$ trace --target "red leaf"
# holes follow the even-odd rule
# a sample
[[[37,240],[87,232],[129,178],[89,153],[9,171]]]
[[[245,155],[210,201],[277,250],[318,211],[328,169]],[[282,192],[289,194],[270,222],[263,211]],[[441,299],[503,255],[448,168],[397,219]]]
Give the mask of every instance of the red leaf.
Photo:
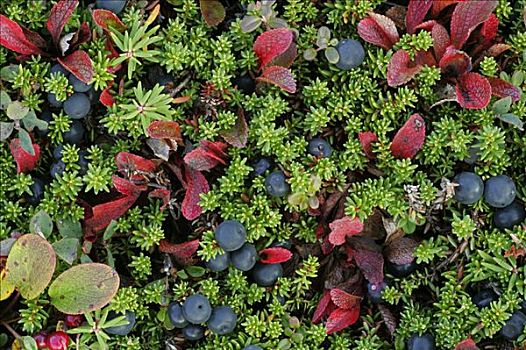
[[[148,159],[126,152],[119,152],[115,157],[115,161],[118,169],[121,173],[126,174],[130,173],[139,172],[153,173],[156,168],[156,164],[152,161]]]
[[[434,20],[430,20],[423,23],[417,26],[417,29],[423,29],[431,33],[433,40],[433,50],[435,54],[435,58],[439,61],[444,54],[446,50],[450,45],[450,38],[446,28],[441,24]]]
[[[73,37],[69,42],[70,46],[68,49],[70,52],[75,50],[82,44],[88,42],[91,38],[91,31],[87,23],[85,22],[84,22],[75,33]]]
[[[110,222],[117,219],[126,213],[126,212],[136,201],[139,195],[126,195],[109,202],[97,205],[92,208],[92,216],[88,218],[85,218],[85,225],[87,233],[90,234],[98,232],[102,230],[109,225]]]
[[[152,198],[159,198],[161,199],[163,203],[160,210],[164,210],[169,203],[171,194],[169,190],[165,188],[158,188],[149,193],[148,196]]]
[[[324,290],[323,294],[321,298],[313,315],[312,320],[313,323],[319,323],[324,316],[327,309],[330,303],[332,303],[331,295],[329,290]]]
[[[354,249],[352,252],[355,261],[357,265],[360,269],[365,277],[369,282],[373,284],[377,284],[381,283],[384,279],[383,269],[384,263],[383,256],[381,252],[365,249]]]
[[[212,142],[204,140],[200,142],[200,146],[185,155],[184,162],[195,170],[202,171],[210,170],[216,166],[220,163],[224,165],[226,162],[225,160],[227,156],[225,152],[227,145],[221,142]]]
[[[497,6],[498,2],[497,0],[486,0],[484,1],[467,1],[457,4],[453,13],[451,20],[451,42],[457,49],[461,49],[469,37],[472,31],[480,24],[486,21]]]
[[[47,28],[51,35],[54,43],[58,44],[63,29],[65,25],[76,8],[78,4],[78,0],[60,0],[52,7],[47,23]]]
[[[290,29],[284,28],[277,28],[263,33],[257,37],[256,41],[254,42],[253,49],[260,62],[260,68],[264,67],[270,62],[281,54],[285,53],[292,43],[294,38],[294,34]]]
[[[25,55],[42,54],[42,50],[26,36],[22,27],[15,22],[11,20],[3,15],[0,15],[0,44],[6,48],[12,51]]]
[[[499,78],[493,78],[489,77],[486,78],[491,86],[491,90],[492,94],[498,97],[503,98],[510,96],[514,102],[519,101],[521,93],[520,89],[512,84],[505,81]]]
[[[433,1],[432,12],[432,16],[435,17],[446,7],[461,1],[464,1],[462,0],[436,0],[438,1]]]
[[[216,26],[222,22],[225,19],[226,13],[225,7],[221,3],[220,1],[216,0],[200,0],[200,7],[202,15],[204,19],[208,26]]]
[[[187,259],[191,257],[196,253],[199,247],[199,240],[197,239],[190,241],[178,244],[171,243],[163,239],[159,244],[159,250],[164,253],[172,254],[180,258]]]
[[[466,339],[457,344],[454,350],[478,350],[478,348],[475,342],[471,339]]]
[[[274,66],[274,65],[283,67],[288,68],[292,65],[294,61],[297,56],[297,48],[295,43],[293,42],[286,51],[272,60],[268,65],[270,66]]]
[[[471,58],[464,52],[456,49],[452,46],[449,46],[440,60],[439,65],[442,73],[447,76],[453,77],[457,77],[462,75],[467,72],[471,71],[472,67],[471,62]]]
[[[422,117],[418,114],[413,114],[399,130],[394,137],[390,148],[391,152],[395,158],[413,158],[423,146],[425,139],[425,123]]]
[[[348,310],[339,308],[333,311],[330,315],[327,321],[326,326],[326,333],[331,334],[339,331],[344,329],[353,324],[359,319],[360,311],[360,307],[359,306]]]
[[[384,48],[387,50],[391,49],[395,43],[400,39],[394,22],[388,17],[371,12],[368,17],[364,18],[359,22],[357,27],[359,36],[364,40],[370,43]]]
[[[292,253],[287,249],[280,247],[273,247],[271,248],[267,248],[259,252],[260,260],[261,263],[269,264],[282,263],[287,261],[292,258]]]
[[[138,196],[141,192],[146,190],[148,186],[144,185],[137,185],[131,181],[122,178],[116,175],[112,176],[113,185],[117,191],[124,195],[130,196],[128,195]]]
[[[237,118],[236,123],[231,129],[223,132],[221,132],[221,136],[225,139],[225,141],[235,147],[240,148],[244,148],[248,140],[248,128],[242,108],[239,113]]]
[[[422,65],[417,65],[416,63],[411,61],[409,54],[404,50],[397,50],[392,57],[388,65],[387,73],[387,77],[388,85],[392,87],[402,85],[408,82],[422,69]]]
[[[111,86],[106,87],[101,93],[99,97],[99,100],[104,106],[109,107],[114,106],[112,105],[116,102],[115,101],[111,92]]]
[[[160,139],[170,139],[180,141],[182,141],[182,138],[179,123],[172,121],[167,121],[157,120],[152,122],[149,126],[147,130],[148,135],[153,138]]]
[[[406,29],[409,34],[414,34],[417,26],[422,23],[427,13],[433,4],[433,0],[411,0],[408,5],[406,16]]]
[[[47,43],[39,34],[35,32],[30,30],[22,25],[20,25],[21,28],[23,32],[27,39],[28,40],[33,44],[40,48],[44,49],[47,47]]]
[[[378,138],[375,133],[374,133],[370,131],[365,131],[367,132],[359,132],[358,136],[363,149],[366,155],[369,159],[375,159],[376,157],[372,149],[372,144],[377,141],[378,141]]]
[[[343,218],[335,220],[328,225],[331,230],[329,234],[329,242],[334,245],[341,245],[345,243],[347,236],[352,236],[360,233],[363,229],[363,225],[358,218],[352,218],[348,216],[344,216]]]
[[[76,77],[80,80],[87,84],[90,83],[93,77],[93,67],[92,62],[89,56],[86,52],[81,50],[77,50],[67,56],[58,58],[58,62],[66,69],[70,72]]]
[[[95,9],[92,13],[93,20],[99,27],[108,32],[110,31],[110,28],[113,28],[120,32],[126,31],[126,25],[120,20],[118,16],[111,11],[103,9]]]
[[[495,14],[491,14],[489,18],[483,23],[481,30],[481,34],[486,42],[489,42],[495,38],[497,34],[498,29],[499,21]]]
[[[488,48],[484,53],[484,56],[496,57],[503,53],[504,52],[510,49],[510,46],[506,44],[501,43],[497,43]]]
[[[283,90],[290,93],[296,93],[296,82],[289,69],[279,66],[269,66],[264,69],[262,75],[255,80],[259,81],[269,83],[277,86]]]
[[[21,144],[21,140],[18,138],[13,138],[10,143],[10,147],[11,153],[17,165],[17,174],[29,172],[35,169],[40,157],[40,146],[37,144],[33,144],[35,154],[34,156],[29,153],[22,148]]]
[[[201,172],[193,169],[189,166],[185,166],[185,178],[187,185],[185,196],[182,203],[182,213],[184,217],[188,220],[193,220],[197,218],[202,213],[202,209],[199,204],[200,198],[200,193],[207,193],[209,190],[209,185],[206,179]]]
[[[461,107],[469,109],[481,109],[487,106],[491,98],[492,90],[490,83],[486,78],[477,73],[466,73],[457,80],[456,91],[457,100]]]
[[[348,293],[338,288],[330,289],[330,295],[333,302],[338,308],[347,309],[351,309],[356,307],[361,302],[359,301],[363,298]]]

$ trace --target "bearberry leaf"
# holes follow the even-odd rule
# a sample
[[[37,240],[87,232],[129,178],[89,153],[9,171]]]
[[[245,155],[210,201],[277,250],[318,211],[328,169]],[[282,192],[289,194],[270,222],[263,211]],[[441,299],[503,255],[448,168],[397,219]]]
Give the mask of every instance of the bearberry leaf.
[[[332,302],[331,296],[329,290],[324,290],[323,294],[319,302],[318,303],[317,307],[313,314],[312,321],[314,324],[319,323],[324,316],[328,307]]]
[[[110,302],[117,292],[120,280],[116,271],[109,266],[98,263],[84,263],[70,268],[58,276],[49,287],[48,293],[51,299],[51,303],[60,311],[67,314],[77,315],[97,310],[102,308]]]
[[[469,109],[481,109],[487,106],[491,98],[492,88],[488,80],[484,77],[477,73],[465,73],[457,80],[456,91],[457,100],[461,107]]]
[[[238,114],[238,117],[234,126],[230,129],[226,131],[221,132],[220,135],[224,138],[226,142],[235,147],[240,148],[244,148],[248,140],[248,132],[249,130],[245,118],[244,114],[241,109]]]
[[[116,102],[115,101],[111,92],[111,87],[106,87],[101,93],[99,97],[99,100],[104,106],[109,107],[114,106],[112,105]]]
[[[342,290],[338,288],[334,288],[330,290],[330,294],[332,302],[339,308],[345,309],[349,309],[356,308],[359,304],[362,298],[358,296],[353,295]]]
[[[29,231],[33,234],[38,234],[42,235],[47,238],[52,233],[53,227],[53,223],[51,218],[48,213],[43,210],[39,210],[31,219],[29,225]]]
[[[165,188],[159,188],[152,191],[148,194],[148,197],[153,198],[158,198],[162,200],[162,205],[160,209],[164,210],[169,203],[171,194],[169,190]]]
[[[495,9],[498,3],[498,0],[486,0],[484,1],[464,1],[457,4],[453,12],[451,20],[451,42],[457,49],[461,49],[469,37],[472,31],[480,24],[487,20]]]
[[[439,62],[439,66],[443,74],[447,76],[456,77],[460,76],[465,73],[470,71],[472,68],[471,62],[471,58],[464,52],[456,49],[452,46],[449,46],[446,50]]]
[[[427,13],[433,4],[433,0],[411,0],[408,5],[406,15],[406,29],[409,34],[414,34],[417,26],[422,23]]]
[[[213,142],[202,140],[199,147],[186,154],[184,158],[185,163],[191,167],[195,170],[201,171],[205,171],[210,170],[219,164],[226,164],[225,160],[227,156],[225,152],[227,145],[221,142]]]
[[[475,342],[471,339],[466,339],[457,344],[454,350],[478,350],[478,348]]]
[[[104,9],[95,9],[92,13],[93,21],[94,19],[95,24],[104,30],[110,33],[110,29],[114,29],[120,32],[126,31],[126,25],[120,20],[118,16],[111,11]]]
[[[399,36],[394,22],[388,17],[371,12],[368,17],[364,18],[359,22],[357,27],[359,36],[364,40],[374,45],[382,47],[387,50],[391,49],[399,40]]]
[[[122,216],[136,201],[139,195],[125,195],[114,200],[101,204],[99,204],[91,208],[91,216],[86,213],[85,222],[85,230],[88,235],[101,231],[113,220],[115,220]]]
[[[257,81],[269,83],[277,86],[283,90],[290,93],[296,93],[296,82],[290,70],[286,68],[279,66],[271,66],[265,68],[261,76],[256,79]]]
[[[432,16],[435,17],[446,7],[461,1],[463,0],[441,0],[439,1],[433,1],[432,12]]]
[[[170,139],[178,141],[182,141],[182,138],[179,124],[174,121],[168,121],[156,120],[151,123],[148,128],[147,133],[150,137],[160,139]]]
[[[89,56],[86,52],[81,50],[77,50],[67,56],[58,58],[58,62],[67,70],[73,74],[77,78],[87,84],[91,83],[94,74],[92,62]]]
[[[60,240],[53,243],[53,247],[57,256],[66,262],[67,264],[72,265],[77,258],[78,257],[79,239],[75,238],[64,238]]]
[[[412,263],[414,259],[414,251],[418,245],[416,241],[410,238],[406,237],[401,237],[401,238],[394,240],[386,247],[385,251],[385,255],[388,260],[393,263],[399,265]]]
[[[180,265],[188,265],[191,261],[192,258],[197,251],[199,247],[199,239],[177,244],[169,242],[163,239],[159,244],[159,251],[165,253],[171,254],[176,260]]]
[[[499,119],[518,128],[519,130],[523,131],[524,129],[524,124],[522,120],[516,115],[512,113],[504,113],[506,114],[501,114],[497,116]]]
[[[378,141],[378,138],[375,133],[374,133],[370,131],[365,131],[367,132],[359,132],[358,137],[364,151],[366,155],[369,159],[375,159],[376,157],[372,149],[372,144],[377,141]]]
[[[25,150],[22,146],[21,138],[16,138],[11,140],[10,145],[10,149],[14,159],[17,165],[17,173],[28,172],[34,169],[39,161],[40,155],[40,147],[36,144],[32,144],[34,151],[34,155],[32,155]]]
[[[360,233],[363,229],[363,223],[357,218],[352,218],[348,216],[344,216],[343,218],[335,220],[328,225],[331,230],[329,234],[329,242],[334,245],[341,245],[345,243],[346,237],[355,235]]]
[[[356,249],[353,249],[353,256],[358,266],[367,280],[373,284],[377,284],[382,282],[384,278],[383,270],[384,262],[383,256],[381,252],[370,249],[360,248]]]
[[[259,252],[260,262],[267,264],[273,264],[286,262],[292,258],[292,253],[287,249],[280,247],[272,247],[270,248],[266,248]]]
[[[47,23],[47,28],[52,37],[54,43],[57,45],[59,41],[63,28],[78,5],[78,0],[60,0],[52,7]]]
[[[287,50],[283,53],[274,58],[272,61],[267,64],[267,66],[279,66],[283,67],[288,68],[292,65],[297,56],[297,48],[295,43],[291,43],[291,44]]]
[[[201,172],[193,169],[189,166],[185,164],[185,178],[187,186],[185,196],[182,203],[182,213],[184,217],[188,220],[193,220],[197,218],[202,213],[202,209],[199,204],[200,198],[200,194],[209,192],[209,185],[206,179]]]
[[[3,15],[0,15],[0,45],[12,51],[25,55],[42,54],[42,50],[26,36],[22,27],[15,22],[11,20]]]
[[[480,32],[485,41],[485,42],[489,42],[495,38],[497,34],[498,30],[499,20],[496,15],[492,13],[490,16],[483,24]]]
[[[156,164],[150,160],[134,154],[126,152],[119,152],[115,157],[115,161],[119,172],[124,174],[137,172],[152,173],[156,170]]]
[[[395,158],[413,158],[423,146],[425,139],[425,123],[422,117],[418,114],[413,114],[398,131],[394,138],[390,147],[391,152]]]
[[[200,8],[204,19],[208,26],[216,26],[224,20],[226,15],[226,11],[224,7],[219,0],[200,0]]]
[[[409,54],[404,50],[399,50],[394,53],[388,65],[387,72],[387,77],[388,85],[392,87],[402,85],[408,82],[422,69],[422,65],[417,65],[415,62],[411,61]]]
[[[502,98],[510,96],[515,103],[520,99],[521,93],[520,89],[512,84],[505,81],[499,78],[488,77],[487,79],[491,87],[491,93],[496,96]]]
[[[293,32],[289,29],[285,28],[278,28],[267,31],[258,36],[253,46],[253,50],[260,61],[260,68],[264,67],[275,58],[287,51],[287,50],[293,42],[294,36]]]
[[[440,23],[436,23],[431,30],[431,34],[433,39],[433,49],[437,60],[440,60],[444,54],[448,46],[450,46],[451,40],[446,28]]]
[[[34,299],[43,292],[51,280],[55,269],[56,261],[55,253],[50,243],[45,239],[38,235],[32,234],[26,234],[17,239],[11,249],[6,262],[8,283],[14,285],[25,299]]]
[[[333,311],[330,315],[327,321],[326,326],[326,333],[331,334],[339,331],[344,329],[353,324],[358,320],[360,313],[360,309],[359,304],[357,307],[350,309],[345,309],[339,308]]]

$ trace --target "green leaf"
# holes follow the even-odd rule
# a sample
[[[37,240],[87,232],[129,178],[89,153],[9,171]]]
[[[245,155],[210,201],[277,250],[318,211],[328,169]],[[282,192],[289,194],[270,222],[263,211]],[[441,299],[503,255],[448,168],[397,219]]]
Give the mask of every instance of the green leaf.
[[[41,234],[47,238],[52,233],[53,227],[53,223],[50,216],[43,210],[41,210],[32,217],[30,221],[29,228],[30,232],[34,234]]]
[[[511,106],[512,100],[511,96],[507,96],[507,97],[500,99],[494,103],[492,109],[495,114],[504,114],[508,112]]]
[[[83,233],[81,225],[79,221],[75,221],[70,219],[66,219],[64,220],[60,220],[56,221],[58,230],[63,238],[81,238],[83,235]]]
[[[245,16],[242,20],[240,24],[240,26],[241,30],[245,33],[249,33],[255,30],[261,25],[262,21],[260,17],[250,16]]]
[[[33,156],[35,155],[35,152],[31,138],[27,131],[23,129],[19,129],[18,132],[18,136],[20,139],[20,144],[21,146],[25,151]]]
[[[49,288],[48,293],[51,299],[51,303],[60,311],[67,314],[81,314],[100,309],[110,302],[117,292],[119,285],[119,277],[116,271],[110,267],[106,265],[98,263],[87,263],[74,266],[64,272],[55,279]]]
[[[311,61],[315,59],[317,55],[317,51],[313,48],[309,48],[305,50],[303,54],[304,59],[308,61]]]
[[[519,70],[520,71],[515,71],[512,76],[511,81],[512,84],[518,87],[520,87],[524,81],[524,72]]]
[[[6,113],[9,118],[13,120],[19,120],[25,117],[29,111],[29,107],[24,106],[20,101],[14,101],[10,103],[9,103],[6,110]]]
[[[3,141],[7,139],[12,133],[14,129],[14,122],[0,122],[0,141]]]
[[[514,114],[510,113],[504,113],[506,114],[497,115],[498,118],[503,121],[516,127],[520,130],[524,130],[524,124],[520,118]]]
[[[8,337],[5,333],[1,333],[3,334],[0,334],[0,347],[5,347],[8,342]]]
[[[198,266],[190,266],[185,269],[186,271],[191,277],[196,278],[200,277],[204,275],[206,271],[205,268]]]
[[[0,79],[6,81],[10,82],[14,82],[15,76],[19,69],[17,65],[12,64],[2,68],[0,71]]]
[[[29,336],[22,336],[19,340],[22,346],[22,349],[25,350],[36,350],[38,349],[36,341],[33,337]]]
[[[40,236],[33,234],[27,234],[20,237],[15,243],[11,249],[6,264],[8,272],[7,277],[8,281],[17,288],[22,296],[27,299],[32,299],[41,294],[48,285],[52,278],[55,269],[56,261],[56,257],[53,248],[49,242]]]
[[[324,52],[325,56],[330,63],[335,64],[339,61],[339,54],[337,50],[333,47],[328,47]]]
[[[0,108],[1,110],[5,110],[11,103],[11,99],[9,95],[3,90],[0,90]]]
[[[331,32],[329,28],[325,26],[323,26],[318,29],[316,44],[319,48],[326,48],[329,43],[331,36]]]
[[[27,131],[31,131],[36,127],[40,130],[47,130],[48,126],[48,124],[46,121],[38,119],[34,111],[30,110],[28,114],[22,119],[22,122],[24,126]]]
[[[63,260],[71,266],[78,256],[79,239],[75,238],[65,238],[53,243],[53,247],[57,255]]]
[[[108,226],[107,226],[103,235],[103,240],[105,241],[111,239],[111,238],[113,235],[117,226],[117,221],[113,220],[112,220]]]

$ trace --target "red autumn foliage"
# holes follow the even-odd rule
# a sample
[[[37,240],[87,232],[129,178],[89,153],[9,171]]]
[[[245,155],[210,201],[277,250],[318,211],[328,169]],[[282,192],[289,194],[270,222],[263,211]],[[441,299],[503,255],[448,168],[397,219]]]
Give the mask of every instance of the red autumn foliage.
[[[21,144],[21,140],[19,138],[15,138],[10,141],[10,150],[13,157],[17,165],[17,174],[29,172],[36,168],[36,166],[40,158],[40,146],[37,144],[33,144],[34,151],[35,155],[32,155],[22,148]]]
[[[284,28],[279,28],[267,31],[258,36],[254,42],[253,49],[260,62],[260,68],[264,68],[267,64],[280,55],[286,52],[292,43],[294,38],[294,34],[290,29]]]
[[[264,70],[261,76],[255,80],[268,83],[275,85],[279,87],[283,90],[290,93],[296,93],[296,82],[289,69],[279,66],[271,66],[264,69]]]
[[[409,34],[413,34],[415,31],[417,26],[422,23],[427,13],[433,4],[433,0],[420,0],[418,1],[411,1],[408,5],[406,16],[406,29]]]
[[[377,284],[381,283],[384,279],[383,268],[384,264],[384,260],[381,251],[370,249],[364,247],[360,247],[360,248],[352,250],[352,256],[365,277],[369,282],[373,284]]]
[[[478,350],[478,348],[475,342],[471,339],[466,339],[457,344],[454,350]]]
[[[43,52],[36,43],[29,39],[27,35],[20,25],[12,21],[3,15],[0,15],[0,45],[1,45],[10,50],[24,55],[42,54]],[[33,33],[37,36],[39,34]]]
[[[397,86],[402,85],[408,82],[422,69],[422,65],[418,65],[415,61],[412,61],[408,53],[404,50],[399,50],[394,53],[388,65],[387,78],[388,85],[393,87]]]
[[[147,186],[145,185],[138,185],[131,181],[114,175],[112,178],[114,188],[120,193],[124,195],[137,195],[141,193],[143,191],[147,190]]]
[[[323,293],[322,297],[318,303],[317,307],[313,314],[312,321],[315,324],[320,322],[325,315],[328,307],[332,302],[331,296],[329,290],[325,290]]]
[[[498,97],[502,98],[510,96],[514,102],[518,101],[520,98],[520,91],[513,85],[499,78],[486,77],[491,87],[492,94]]]
[[[153,138],[164,139],[172,139],[178,141],[182,141],[182,138],[179,123],[172,121],[166,121],[159,120],[152,122],[149,126],[147,130],[148,136]]]
[[[119,31],[123,31],[126,29],[126,25],[120,20],[118,16],[111,11],[103,9],[95,9],[92,13],[93,19],[96,25],[103,29],[104,31],[109,32],[111,27]]]
[[[488,80],[478,73],[466,73],[461,75],[457,82],[456,91],[457,98],[461,106],[468,109],[479,109],[483,106],[487,106],[491,97],[492,88]]]
[[[329,234],[329,242],[334,245],[338,246],[344,244],[346,240],[346,238],[360,233],[363,229],[363,225],[358,218],[352,218],[345,215],[343,218],[335,220],[328,225],[331,230]]]
[[[359,305],[362,298],[358,296],[353,295],[342,290],[338,288],[334,288],[330,290],[330,296],[332,301],[338,308],[347,309],[351,309],[355,308]]]
[[[227,154],[225,152],[228,146],[222,142],[213,142],[202,140],[199,147],[196,148],[184,156],[185,163],[195,170],[201,171],[205,171],[210,170],[219,164],[225,165],[226,163]]]
[[[357,27],[358,32],[361,38],[368,42],[381,47],[387,50],[391,49],[394,45],[400,39],[394,22],[385,16],[374,13],[370,13],[369,16],[360,21]]]
[[[114,106],[112,105],[116,102],[115,101],[111,92],[111,88],[110,87],[106,87],[101,93],[99,97],[99,100],[104,106],[109,107]]]
[[[58,57],[57,59],[59,63],[76,77],[80,80],[87,83],[92,81],[94,70],[93,72],[92,62],[89,56],[86,52],[81,50],[78,50],[73,52],[67,56],[63,57]]]
[[[425,139],[425,123],[422,117],[418,114],[413,114],[399,130],[394,137],[390,148],[392,155],[397,158],[413,158],[423,146]]]
[[[157,166],[154,162],[150,160],[136,155],[131,153],[125,152],[120,152],[115,156],[115,160],[118,170],[122,173],[128,176],[132,179],[141,179],[142,177],[139,173],[150,173],[154,172]]]
[[[280,247],[273,247],[271,248],[266,248],[259,252],[260,262],[267,264],[273,264],[286,262],[292,258],[292,253],[287,249]]]
[[[164,210],[169,203],[171,194],[169,190],[165,188],[159,188],[152,191],[148,194],[149,197],[154,198],[159,198],[161,199],[163,203],[160,209]]]
[[[57,45],[60,39],[60,36],[65,25],[74,11],[78,5],[78,0],[60,0],[55,4],[51,10],[47,23],[47,28],[52,37],[54,43]]]
[[[199,247],[199,240],[194,240],[182,243],[177,244],[171,243],[163,239],[159,244],[159,249],[161,252],[171,254],[180,265],[187,265],[192,262],[192,257],[197,251]]]
[[[197,218],[202,213],[202,209],[199,204],[200,194],[209,192],[209,185],[206,179],[200,171],[195,170],[191,167],[185,164],[184,169],[184,177],[186,185],[186,191],[185,196],[182,203],[182,213],[184,217],[188,220],[193,220]]]
[[[326,333],[331,334],[339,331],[344,329],[353,324],[358,320],[360,313],[360,309],[359,304],[357,307],[350,309],[345,309],[339,308],[333,311],[330,315],[327,321],[326,326]]]
[[[365,131],[367,132],[359,132],[358,137],[364,151],[366,155],[369,159],[375,159],[376,157],[372,149],[372,144],[377,141],[378,141],[378,138],[376,134],[370,131]]]
[[[498,0],[487,0],[485,1],[464,1],[457,4],[453,13],[451,20],[451,42],[456,48],[461,49],[468,39],[473,30],[480,24],[487,20],[495,9],[498,3]]]

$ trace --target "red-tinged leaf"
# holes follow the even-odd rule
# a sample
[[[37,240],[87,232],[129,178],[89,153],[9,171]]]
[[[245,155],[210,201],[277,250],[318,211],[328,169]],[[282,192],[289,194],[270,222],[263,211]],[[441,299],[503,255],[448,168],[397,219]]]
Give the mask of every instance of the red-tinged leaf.
[[[383,271],[384,261],[383,256],[381,252],[365,249],[354,249],[352,252],[355,261],[357,265],[360,269],[365,277],[369,282],[373,284],[377,284],[381,283],[384,279],[384,275]]]
[[[324,255],[328,255],[332,253],[335,247],[336,246],[329,242],[329,236],[327,235],[323,240],[321,244],[321,248],[322,252]]]
[[[219,164],[226,164],[225,160],[227,156],[225,152],[227,145],[221,142],[212,142],[204,140],[200,142],[200,146],[185,155],[184,162],[195,170],[202,171],[210,170]]]
[[[394,22],[388,17],[371,12],[368,17],[364,18],[359,22],[357,27],[359,36],[364,40],[374,45],[382,47],[388,50],[392,48],[394,44],[398,42],[399,36]]]
[[[96,233],[102,230],[108,226],[112,220],[115,220],[124,215],[129,208],[135,203],[138,197],[138,193],[137,195],[126,195],[109,202],[97,205],[92,208],[92,216],[88,218],[85,218],[85,226],[88,236],[94,233]]]
[[[281,66],[287,68],[289,68],[293,63],[297,56],[297,48],[295,43],[293,42],[286,51],[272,60],[268,65],[271,66]]]
[[[439,63],[439,66],[443,74],[450,77],[457,77],[462,75],[472,70],[471,58],[464,52],[456,49],[452,46],[449,46],[446,50]]]
[[[431,33],[433,40],[433,48],[435,56],[438,61],[444,54],[448,46],[450,46],[451,41],[449,35],[446,28],[442,25],[440,23],[436,23],[432,28]]]
[[[147,186],[145,185],[138,185],[129,180],[124,179],[118,176],[113,175],[112,178],[113,185],[118,192],[124,195],[130,196],[129,195],[137,196],[143,191],[147,190]]]
[[[10,143],[10,150],[13,157],[17,165],[17,174],[29,172],[35,169],[40,157],[40,146],[33,143],[33,147],[35,155],[32,155],[22,148],[21,141],[19,138],[13,138]]]
[[[394,137],[390,148],[391,152],[395,158],[413,158],[423,146],[425,139],[425,123],[422,117],[418,114],[413,114],[399,130]]]
[[[329,304],[332,303],[331,295],[329,290],[324,290],[323,294],[321,298],[313,315],[312,320],[313,323],[319,323],[324,316],[328,307]]]
[[[254,42],[253,49],[260,62],[260,68],[264,67],[270,62],[281,54],[285,53],[292,43],[294,38],[294,34],[290,29],[284,28],[277,28],[263,33],[257,37],[256,41]]]
[[[182,138],[179,123],[172,121],[167,121],[157,120],[152,122],[149,126],[147,130],[148,135],[153,138],[162,139],[170,139],[180,141],[182,141]]]
[[[433,2],[432,11],[431,13],[433,17],[435,17],[446,7],[461,1],[463,0],[436,0],[434,1]]]
[[[269,83],[277,86],[283,90],[290,93],[296,93],[296,82],[290,70],[286,68],[279,66],[271,66],[265,68],[261,76],[256,79],[257,81]]]
[[[487,0],[483,1],[468,1],[457,3],[451,19],[451,42],[457,49],[461,49],[469,37],[472,31],[480,24],[487,20],[495,9],[498,3],[498,0]]]
[[[121,21],[117,15],[111,11],[103,9],[95,9],[92,13],[93,21],[94,19],[95,24],[104,30],[108,32],[110,31],[110,27],[122,33],[127,28],[125,24]]]
[[[338,288],[330,289],[330,294],[332,302],[339,308],[346,309],[351,309],[356,307],[360,302],[362,298],[348,293]]]
[[[498,30],[499,20],[495,14],[491,14],[489,18],[483,23],[481,30],[481,34],[485,41],[489,42],[495,38],[497,34]]]
[[[101,93],[99,97],[99,100],[104,106],[109,107],[114,106],[112,105],[116,102],[115,101],[111,92],[111,86],[106,87]]]
[[[478,350],[478,348],[475,342],[471,339],[466,339],[457,344],[454,350]]]
[[[409,54],[404,50],[397,50],[392,57],[388,65],[387,73],[387,77],[388,85],[392,87],[402,85],[408,82],[422,69],[422,65],[417,65],[416,63],[411,61]]]
[[[461,107],[469,109],[481,109],[487,106],[491,98],[492,90],[490,83],[485,77],[477,73],[466,73],[457,80],[456,89],[456,93],[457,101]]]
[[[374,153],[372,148],[372,144],[377,141],[378,141],[378,138],[376,134],[370,131],[365,131],[367,132],[359,132],[358,136],[363,149],[366,155],[369,159],[374,159],[377,157]]]
[[[93,67],[92,62],[89,56],[86,52],[81,50],[77,50],[65,57],[59,57],[58,62],[67,70],[84,83],[89,84],[93,78]]]
[[[60,36],[65,25],[74,11],[78,5],[78,0],[60,0],[52,7],[47,23],[47,28],[51,35],[54,43],[57,45],[60,39]]]
[[[163,239],[159,244],[159,250],[164,253],[172,254],[179,257],[184,258],[189,258],[196,253],[199,247],[199,240],[197,239],[190,241],[178,244],[171,243]]]
[[[161,210],[164,210],[169,203],[171,194],[169,190],[165,188],[159,188],[152,191],[148,194],[149,197],[154,198],[159,198],[163,201],[162,202]]]
[[[187,96],[182,96],[174,98],[172,101],[172,103],[176,104],[180,104],[185,103],[191,100],[192,96],[193,95],[185,95]]]
[[[429,50],[428,51],[424,51],[420,50],[415,53],[415,57],[414,61],[417,67],[418,66],[424,66],[424,65],[432,67],[437,66],[437,62],[434,57],[433,53]]]
[[[43,53],[41,49],[26,36],[22,27],[15,22],[11,20],[3,15],[0,15],[0,45],[12,51],[16,52],[20,54],[27,55],[39,54]]]
[[[82,44],[88,42],[91,38],[91,31],[88,24],[84,22],[75,33],[73,37],[69,42],[70,47],[68,49],[70,52],[75,50]]]
[[[119,57],[119,54],[115,48],[113,42],[108,37],[105,42],[105,49],[111,53],[107,56],[107,57],[111,59],[114,58]]]
[[[262,263],[269,264],[282,263],[287,261],[292,258],[292,253],[287,249],[280,247],[274,247],[270,248],[266,248],[259,252],[260,262]]]
[[[326,326],[326,333],[331,334],[339,331],[344,329],[353,324],[359,319],[360,311],[359,305],[356,307],[348,310],[339,308],[333,311],[330,315],[327,321]]]
[[[390,242],[384,250],[384,255],[389,262],[399,265],[410,264],[414,261],[414,252],[418,245],[418,244],[414,239],[407,237],[401,237]]]
[[[407,10],[406,17],[406,29],[409,34],[414,34],[417,26],[422,23],[427,13],[433,4],[433,0],[410,0]]]
[[[348,216],[344,216],[343,218],[335,220],[328,225],[331,230],[329,234],[329,242],[334,245],[341,245],[345,243],[346,237],[355,235],[360,233],[363,229],[363,223],[357,218],[352,218]]]
[[[240,148],[244,148],[248,140],[248,127],[242,110],[239,111],[238,117],[234,126],[229,130],[221,132],[221,136],[225,139],[226,142],[235,147]]]
[[[47,43],[39,34],[35,32],[30,30],[22,25],[20,25],[21,28],[24,34],[29,41],[33,44],[40,48],[44,49],[47,47]]]
[[[499,78],[488,77],[487,79],[491,87],[492,94],[498,97],[503,98],[510,96],[515,103],[520,99],[521,94],[521,90],[512,84],[505,81]]]
[[[199,204],[200,198],[200,194],[209,192],[209,185],[206,179],[201,172],[193,169],[189,166],[185,165],[185,178],[187,186],[185,196],[182,203],[182,213],[184,217],[188,220],[193,220],[197,218],[202,213],[202,209]]]
[[[226,13],[225,7],[221,3],[220,1],[216,0],[200,0],[200,7],[202,15],[207,25],[213,27],[219,24],[225,19]]]
[[[121,173],[126,174],[132,174],[138,172],[153,173],[156,168],[156,164],[152,161],[148,159],[126,152],[119,152],[115,157],[115,161],[118,169]]]

